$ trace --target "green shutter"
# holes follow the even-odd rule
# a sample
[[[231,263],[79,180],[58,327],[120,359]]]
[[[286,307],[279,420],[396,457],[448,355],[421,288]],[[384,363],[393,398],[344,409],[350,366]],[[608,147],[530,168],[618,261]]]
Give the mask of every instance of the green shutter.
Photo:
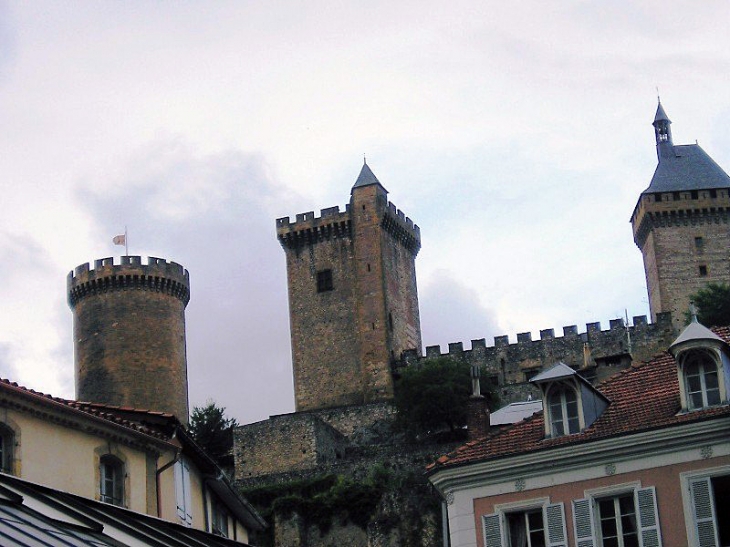
[[[573,500],[573,516],[577,547],[595,547],[596,543],[594,533],[593,516],[592,501],[588,499]]]
[[[635,494],[641,543],[642,547],[662,547],[661,538],[656,501],[656,494],[654,486],[637,490]]]
[[[547,523],[548,547],[567,547],[567,542],[564,509],[563,503],[548,505],[545,510]]]
[[[498,513],[488,515],[484,515],[483,519],[484,541],[485,547],[502,547],[502,540],[501,519]]]
[[[695,479],[690,482],[690,489],[693,505],[693,513],[696,533],[699,547],[719,547],[719,540],[715,524],[715,510],[713,500],[711,483],[709,477]]]

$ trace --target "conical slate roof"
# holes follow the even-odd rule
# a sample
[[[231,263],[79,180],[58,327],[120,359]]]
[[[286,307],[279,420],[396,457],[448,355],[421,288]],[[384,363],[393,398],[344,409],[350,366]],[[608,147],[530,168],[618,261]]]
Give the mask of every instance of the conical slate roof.
[[[677,339],[673,342],[669,348],[670,353],[674,354],[675,351],[679,346],[692,341],[712,341],[724,344],[723,339],[701,324],[695,319],[684,329]]]
[[[537,383],[575,376],[579,376],[573,369],[564,363],[558,362],[551,368],[533,377],[530,381],[533,383]]]
[[[671,121],[668,117],[662,106],[661,102],[659,102],[658,105],[654,120],[654,122],[661,121],[667,121],[671,123]]]
[[[364,163],[359,175],[354,185],[352,189],[376,184],[382,185],[370,168],[366,163]]]
[[[726,188],[730,187],[730,177],[698,144],[672,146],[673,152],[660,160],[648,188],[641,193],[648,194],[662,192],[687,191],[696,190]]]

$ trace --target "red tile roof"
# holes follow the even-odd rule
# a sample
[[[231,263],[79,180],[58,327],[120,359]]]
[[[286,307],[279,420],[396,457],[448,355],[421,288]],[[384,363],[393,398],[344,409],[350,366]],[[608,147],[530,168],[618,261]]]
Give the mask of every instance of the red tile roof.
[[[6,379],[0,379],[0,390],[8,390],[53,404],[57,404],[129,429],[164,440],[169,440],[171,432],[164,425],[174,426],[178,421],[173,415],[160,412],[84,402],[56,397],[25,387]]]
[[[529,452],[543,450],[558,446],[589,442],[595,440],[710,419],[721,416],[730,416],[730,406],[727,405],[678,414],[681,408],[676,361],[666,351],[643,363],[633,365],[598,385],[597,389],[610,401],[608,408],[590,427],[577,434],[545,439],[543,411],[509,427],[499,430],[483,438],[469,442],[428,466],[428,470],[433,472],[441,468],[478,462]],[[711,329],[726,342],[730,343],[730,326]]]

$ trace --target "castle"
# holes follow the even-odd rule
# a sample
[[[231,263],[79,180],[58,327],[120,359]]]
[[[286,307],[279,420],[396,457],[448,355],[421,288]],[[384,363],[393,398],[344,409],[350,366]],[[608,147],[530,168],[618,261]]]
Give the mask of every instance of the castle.
[[[471,349],[454,342],[444,354],[439,346],[429,346],[422,355],[414,262],[420,246],[420,229],[387,199],[387,191],[366,163],[351,189],[350,201],[343,213],[338,207],[323,209],[318,217],[312,212],[297,215],[294,223],[287,216],[276,221],[277,236],[286,254],[296,403],[296,412],[241,427],[236,431],[235,455],[236,479],[241,484],[259,484],[297,475],[351,466],[346,454],[374,444],[383,447],[391,442],[371,433],[392,418],[393,380],[401,367],[413,366],[424,359],[447,355],[479,367],[483,380],[498,388],[502,403],[517,402],[538,394],[529,379],[561,360],[595,383],[668,347],[684,323],[690,295],[709,282],[730,282],[727,248],[730,241],[730,177],[697,145],[673,145],[668,117],[659,102],[653,124],[659,163],[648,187],[641,194],[631,218],[635,242],[643,254],[652,320],[637,315],[630,326],[621,319],[612,319],[605,331],[599,323],[589,323],[581,333],[576,325],[565,326],[561,337],[551,329],[540,330],[540,340],[532,340],[530,332],[517,334],[517,342],[510,344],[507,336],[495,337],[493,346],[483,340],[471,340]]]
[[[335,207],[277,220],[275,233],[286,255],[296,412],[236,428],[234,439],[235,481],[240,488],[332,473],[356,475],[385,460],[391,466],[418,470],[444,447],[406,444],[390,429],[395,413],[392,401],[399,371],[429,358],[448,356],[471,364],[499,393],[502,403],[522,401],[538,394],[529,380],[556,362],[562,361],[595,383],[668,347],[684,322],[691,294],[709,282],[730,282],[729,256],[730,178],[697,144],[676,146],[672,140],[669,120],[660,102],[653,121],[659,163],[648,187],[641,193],[631,217],[634,239],[643,256],[652,317],[634,316],[632,326],[613,318],[605,331],[599,323],[589,323],[582,332],[574,325],[565,326],[560,337],[551,329],[540,330],[540,338],[533,341],[529,332],[518,334],[516,344],[499,335],[489,346],[485,339],[473,340],[469,349],[460,342],[449,344],[446,354],[437,346],[422,347],[415,264],[421,241],[420,228],[388,200],[388,191],[364,162],[344,211]],[[121,408],[132,407],[173,414],[186,422],[188,413],[184,310],[190,297],[189,275],[180,265],[153,258],[143,265],[138,257],[124,257],[118,266],[109,258],[80,266],[68,276],[68,300],[74,314],[77,398]]]

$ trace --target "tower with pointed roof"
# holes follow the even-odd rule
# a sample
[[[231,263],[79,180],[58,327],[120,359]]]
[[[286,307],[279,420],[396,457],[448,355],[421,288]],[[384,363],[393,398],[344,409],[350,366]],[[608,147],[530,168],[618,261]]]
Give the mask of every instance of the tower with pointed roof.
[[[277,219],[277,236],[286,254],[296,409],[300,411],[389,400],[393,395],[392,363],[406,350],[421,350],[421,335],[415,269],[415,258],[420,248],[420,229],[387,199],[387,191],[365,162],[351,191],[350,202],[343,213],[336,207],[322,209],[319,218],[312,212],[298,214],[294,223],[288,217]]]
[[[673,145],[671,123],[660,101],[653,123],[655,131],[658,164],[650,184],[640,195],[631,218],[635,241],[643,256],[651,314],[654,319],[659,312],[671,312],[676,329],[680,329],[686,322],[685,315],[689,308],[691,295],[710,282],[730,283],[730,223],[730,177],[698,144]]]

